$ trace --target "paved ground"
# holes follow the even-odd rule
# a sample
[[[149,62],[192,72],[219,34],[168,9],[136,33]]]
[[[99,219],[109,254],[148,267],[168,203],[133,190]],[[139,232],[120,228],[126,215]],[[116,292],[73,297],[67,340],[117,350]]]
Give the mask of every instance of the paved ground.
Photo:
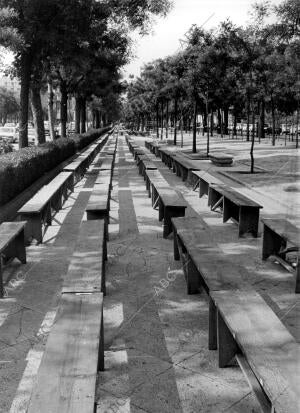
[[[179,263],[173,260],[172,239],[163,239],[161,226],[147,196],[143,179],[138,175],[136,166],[122,136],[119,143],[111,206],[109,257],[107,268],[107,295],[105,299],[105,355],[106,371],[100,374],[97,388],[98,412],[171,412],[259,412],[258,407],[239,368],[218,369],[216,352],[207,350],[208,322],[208,308],[206,295],[187,296],[183,273]],[[0,389],[1,399],[0,412],[25,412],[48,333],[55,316],[61,287],[75,243],[81,219],[85,219],[83,212],[93,186],[93,177],[80,182],[60,213],[55,216],[55,224],[46,231],[44,246],[31,246],[28,250],[28,263],[25,267],[15,263],[4,271],[7,282],[7,298],[0,301]],[[211,230],[217,243],[227,253],[228,259],[243,265],[251,276],[249,280],[262,295],[295,337],[299,339],[297,320],[299,300],[293,292],[294,277],[273,263],[260,261],[261,239],[237,239],[237,226],[233,223],[223,224],[217,212],[208,211],[206,198],[201,199],[158,161],[158,165],[168,182],[182,191],[190,206],[187,213],[200,213]],[[238,171],[247,169],[247,143],[238,141],[229,147],[239,161],[219,177],[263,203],[265,215],[282,215],[297,219],[295,206],[299,200],[295,179],[298,169],[288,167],[286,161],[294,165],[295,149],[284,148],[284,155],[262,143],[256,163],[265,170],[266,181],[255,181]],[[283,176],[277,170],[275,181],[271,176],[281,164],[292,176]],[[228,150],[229,141],[217,142],[212,141],[214,148]],[[212,167],[207,161],[199,161],[204,169]],[[281,184],[276,183],[280,174]],[[285,191],[291,185],[293,190]]]

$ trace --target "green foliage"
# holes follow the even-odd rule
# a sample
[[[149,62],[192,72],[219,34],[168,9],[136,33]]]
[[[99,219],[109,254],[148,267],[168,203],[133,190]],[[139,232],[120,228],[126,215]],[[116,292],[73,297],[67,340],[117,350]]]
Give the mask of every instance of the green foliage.
[[[0,155],[0,205],[3,205],[19,194],[45,173],[52,169],[84,147],[96,139],[102,134],[106,132],[108,128],[100,130],[92,130],[83,135],[76,136],[66,139],[62,138],[37,146],[28,147],[15,152]]]

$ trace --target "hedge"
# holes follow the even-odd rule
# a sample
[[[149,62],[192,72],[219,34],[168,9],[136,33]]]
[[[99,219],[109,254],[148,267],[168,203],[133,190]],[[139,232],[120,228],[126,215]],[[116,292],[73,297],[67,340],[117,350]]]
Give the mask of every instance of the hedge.
[[[66,138],[60,138],[52,142],[48,142],[38,146],[27,147],[15,152],[0,155],[0,206],[5,204],[18,195],[45,173],[56,167],[62,162],[92,142],[100,136],[109,130],[109,127],[96,130],[92,130],[82,135],[76,135]]]

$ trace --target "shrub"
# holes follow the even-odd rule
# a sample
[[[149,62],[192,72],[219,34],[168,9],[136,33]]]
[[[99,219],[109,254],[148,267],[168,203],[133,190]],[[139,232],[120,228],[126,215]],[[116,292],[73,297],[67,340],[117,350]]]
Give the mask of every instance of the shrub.
[[[0,206],[3,205],[19,194],[45,173],[52,169],[87,145],[107,131],[110,128],[104,128],[100,130],[93,130],[81,135],[74,136],[70,138],[62,138],[41,145],[24,148],[18,151],[0,155]]]

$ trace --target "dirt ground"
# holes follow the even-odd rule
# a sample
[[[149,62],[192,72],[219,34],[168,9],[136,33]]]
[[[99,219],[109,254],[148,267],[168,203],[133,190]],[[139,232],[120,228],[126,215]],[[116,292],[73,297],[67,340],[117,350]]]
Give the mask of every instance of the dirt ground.
[[[206,294],[188,295],[180,262],[174,262],[172,236],[164,240],[157,211],[153,210],[141,177],[123,136],[119,136],[118,150],[114,174],[109,231],[107,274],[107,293],[104,311],[105,333],[105,371],[99,374],[97,389],[98,412],[138,413],[143,412],[153,413],[176,412],[188,413],[259,412],[259,408],[239,367],[218,368],[216,351],[208,351],[208,305]],[[26,412],[27,407],[47,338],[56,314],[62,283],[67,271],[81,221],[86,219],[84,211],[93,187],[93,177],[81,181],[55,218],[54,224],[46,230],[43,245],[28,247],[28,262],[25,266],[14,262],[5,268],[4,277],[7,289],[7,297],[0,301],[0,412]],[[235,160],[233,166],[228,168],[213,167],[209,161],[197,161],[202,169],[212,170],[221,180],[263,204],[262,216],[285,217],[299,224],[298,153],[293,145],[272,147],[268,141],[256,146],[256,164],[258,173],[253,176],[246,173],[249,168],[249,143],[240,140],[234,141],[212,137],[210,149],[231,152]],[[215,241],[232,262],[242,265],[247,271],[247,279],[262,296],[298,341],[299,339],[299,298],[294,293],[295,277],[275,263],[261,260],[261,238],[238,238],[236,224],[232,222],[223,224],[220,214],[208,210],[207,202],[157,160],[157,166],[171,186],[181,190],[189,205],[187,215],[200,214],[211,231]],[[185,150],[191,146],[191,136],[185,136]],[[205,139],[199,136],[199,150],[205,149]],[[144,139],[136,138],[142,145]]]

